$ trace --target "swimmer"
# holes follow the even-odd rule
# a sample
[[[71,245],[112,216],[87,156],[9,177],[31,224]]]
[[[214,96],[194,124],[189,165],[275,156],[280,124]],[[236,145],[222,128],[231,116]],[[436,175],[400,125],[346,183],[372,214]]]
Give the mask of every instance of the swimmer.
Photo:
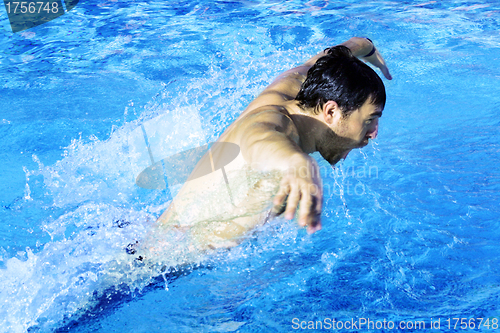
[[[275,216],[283,214],[286,219],[292,220],[298,211],[298,224],[312,234],[321,229],[322,193],[322,183],[317,163],[309,154],[318,151],[327,162],[333,166],[353,149],[364,147],[377,136],[379,122],[386,100],[384,84],[375,71],[358,58],[370,63],[379,69],[388,80],[392,79],[384,60],[370,39],[354,37],[339,45],[326,49],[299,66],[281,74],[251,102],[241,114],[223,133],[217,141],[221,143],[232,143],[239,146],[239,157],[219,172],[215,172],[200,178],[190,177],[158,220],[157,225],[149,236],[146,246],[158,249],[161,245],[163,232],[175,232],[189,240],[191,247],[201,251],[209,249],[236,246],[253,229]],[[204,156],[198,165],[209,162],[214,166],[224,158],[226,145],[220,145]],[[230,195],[230,201],[225,201],[220,198]],[[192,174],[197,172],[196,166]]]

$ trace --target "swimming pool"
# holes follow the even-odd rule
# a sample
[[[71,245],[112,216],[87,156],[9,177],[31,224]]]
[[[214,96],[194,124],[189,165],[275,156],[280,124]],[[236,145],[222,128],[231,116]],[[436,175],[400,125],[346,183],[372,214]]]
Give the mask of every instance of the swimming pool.
[[[434,331],[465,331],[453,318],[465,318],[468,331],[493,331],[500,315],[499,232],[500,148],[498,143],[500,95],[497,90],[500,83],[500,5],[493,1],[372,1],[366,2],[278,1],[108,1],[84,1],[60,18],[22,33],[12,34],[6,14],[2,10],[0,122],[1,163],[0,288],[0,330],[7,332],[289,332],[320,325],[325,332],[333,321],[358,325],[351,331],[388,331],[387,323],[404,324],[416,332],[421,321]],[[260,229],[236,248],[200,258],[201,266],[168,272],[159,267],[145,267],[126,257],[124,246],[145,236],[151,221],[164,210],[169,196],[166,191],[141,189],[134,185],[134,146],[131,139],[139,127],[166,114],[172,123],[194,112],[205,142],[213,141],[250,101],[280,72],[297,65],[316,52],[356,35],[371,37],[384,55],[395,80],[385,81],[388,99],[377,141],[354,153],[333,172],[321,161],[326,196],[322,231],[310,236],[291,223],[278,220]],[[200,139],[182,131],[171,139],[174,147],[195,147]]]

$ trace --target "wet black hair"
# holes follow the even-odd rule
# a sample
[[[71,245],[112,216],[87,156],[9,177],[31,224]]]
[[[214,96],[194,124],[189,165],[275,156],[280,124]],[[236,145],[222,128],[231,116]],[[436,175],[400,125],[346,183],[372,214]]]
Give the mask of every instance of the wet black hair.
[[[327,101],[335,101],[342,111],[345,117],[355,110],[359,108],[370,98],[371,103],[384,109],[386,98],[385,88],[381,79],[374,70],[353,55],[348,47],[340,45],[325,50],[327,54],[319,59],[308,71],[306,79],[303,83],[299,92],[295,98],[303,109],[306,107],[312,109],[314,113],[319,113],[320,110]]]

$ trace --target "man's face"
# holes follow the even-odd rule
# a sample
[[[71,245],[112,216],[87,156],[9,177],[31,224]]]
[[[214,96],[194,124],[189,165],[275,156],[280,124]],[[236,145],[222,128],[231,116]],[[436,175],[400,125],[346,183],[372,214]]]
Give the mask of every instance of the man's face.
[[[342,144],[342,148],[348,151],[355,148],[361,148],[365,146],[369,143],[369,139],[375,139],[377,135],[379,119],[382,115],[382,111],[381,108],[370,103],[370,99],[368,99],[360,108],[352,112],[345,118],[340,119],[334,130],[337,135],[341,138]]]
[[[360,108],[351,112],[347,117],[343,117],[342,113],[335,102],[329,102],[325,103],[323,113],[325,122],[331,130],[331,135],[327,135],[318,143],[317,147],[320,153],[332,166],[347,155],[352,149],[361,148],[367,145],[370,139],[374,139],[377,136],[379,119],[382,114],[382,109],[372,104],[369,98]]]

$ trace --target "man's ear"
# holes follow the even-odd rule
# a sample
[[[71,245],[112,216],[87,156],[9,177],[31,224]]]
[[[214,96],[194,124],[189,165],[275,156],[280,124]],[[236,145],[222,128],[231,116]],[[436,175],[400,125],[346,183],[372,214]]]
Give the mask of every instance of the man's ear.
[[[325,103],[322,108],[322,114],[325,121],[328,125],[334,125],[338,123],[342,117],[342,112],[340,108],[336,102],[331,100]]]

